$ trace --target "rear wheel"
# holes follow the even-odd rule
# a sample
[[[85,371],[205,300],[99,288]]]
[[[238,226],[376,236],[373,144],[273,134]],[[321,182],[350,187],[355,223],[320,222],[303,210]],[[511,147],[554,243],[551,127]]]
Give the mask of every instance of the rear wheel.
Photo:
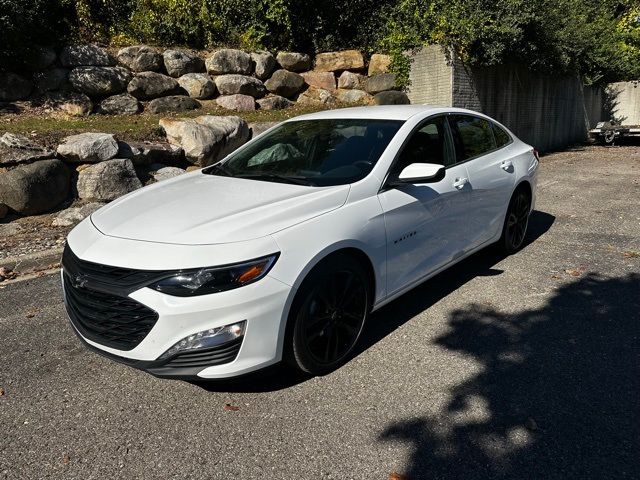
[[[506,216],[501,238],[499,244],[504,253],[509,254],[515,253],[522,248],[526,234],[531,206],[531,197],[525,188],[520,188],[514,194],[510,202]]]
[[[302,371],[315,375],[323,375],[337,368],[347,361],[357,342],[368,316],[370,303],[369,280],[365,269],[354,258],[344,255],[340,255],[327,260],[313,270],[303,283],[295,298],[289,318],[292,329],[288,341],[288,361]]]

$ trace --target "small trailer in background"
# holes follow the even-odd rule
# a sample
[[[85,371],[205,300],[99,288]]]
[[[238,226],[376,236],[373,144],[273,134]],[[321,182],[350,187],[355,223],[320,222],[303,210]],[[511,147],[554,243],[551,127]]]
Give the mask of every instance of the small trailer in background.
[[[626,137],[640,137],[640,125],[617,125],[610,122],[598,122],[595,128],[588,131],[590,137],[601,142],[603,145],[614,145],[616,141]]]

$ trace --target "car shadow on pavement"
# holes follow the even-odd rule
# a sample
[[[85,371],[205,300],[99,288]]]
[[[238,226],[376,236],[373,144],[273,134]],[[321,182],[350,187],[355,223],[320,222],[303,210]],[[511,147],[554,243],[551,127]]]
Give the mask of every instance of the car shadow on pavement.
[[[409,462],[403,473],[407,479],[500,479],[554,478],[607,479],[640,478],[640,307],[640,274],[634,273],[618,278],[608,278],[589,273],[558,288],[551,299],[542,307],[513,314],[504,313],[485,305],[471,304],[450,314],[447,331],[434,342],[442,348],[472,358],[480,367],[480,372],[449,389],[450,400],[442,410],[433,416],[411,417],[386,425],[379,437],[380,442],[405,443],[411,450]],[[429,382],[428,377],[416,381]]]
[[[496,248],[488,247],[434,277],[372,314],[359,341],[353,356],[357,356],[411,319],[473,278],[480,276],[500,275],[502,271],[491,268],[505,258]],[[296,372],[280,364],[267,369],[231,380],[195,381],[190,382],[208,391],[245,392],[267,392],[285,389],[308,380],[309,376]],[[524,248],[548,231],[555,220],[555,216],[539,211],[534,211],[531,215]]]

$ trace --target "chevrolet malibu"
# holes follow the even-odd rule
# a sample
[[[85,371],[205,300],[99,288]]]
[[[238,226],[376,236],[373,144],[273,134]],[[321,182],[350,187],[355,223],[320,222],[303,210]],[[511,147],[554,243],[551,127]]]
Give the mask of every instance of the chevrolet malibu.
[[[508,255],[522,247],[535,198],[538,154],[497,121],[470,110],[411,105],[342,109],[295,117],[263,133],[214,165],[141,189],[114,201],[84,220],[70,233],[61,264],[65,303],[73,328],[87,346],[115,360],[162,377],[213,379],[238,376],[283,361],[314,376],[328,373],[348,360],[372,312],[434,275],[488,245],[496,244]]]

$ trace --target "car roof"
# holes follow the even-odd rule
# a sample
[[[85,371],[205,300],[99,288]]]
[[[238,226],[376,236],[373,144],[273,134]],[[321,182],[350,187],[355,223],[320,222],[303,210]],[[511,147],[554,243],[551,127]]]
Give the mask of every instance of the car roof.
[[[396,105],[374,106],[343,108],[316,112],[295,117],[290,120],[309,120],[332,119],[362,119],[407,120],[415,115],[422,114],[422,115],[436,113],[458,111],[463,110],[455,108],[413,104],[414,105]]]

